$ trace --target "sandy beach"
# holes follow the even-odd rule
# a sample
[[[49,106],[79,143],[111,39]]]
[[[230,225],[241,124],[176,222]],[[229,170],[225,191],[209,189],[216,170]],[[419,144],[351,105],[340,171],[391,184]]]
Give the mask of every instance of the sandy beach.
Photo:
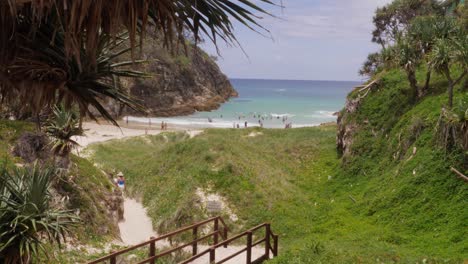
[[[162,132],[184,131],[192,137],[204,132],[200,129],[194,129],[190,127],[186,127],[171,125],[169,124],[167,130],[161,130],[160,124],[154,124],[150,125],[136,122],[118,122],[120,127],[118,127],[108,122],[100,121],[100,123],[92,122],[83,122],[84,135],[73,138],[80,146],[80,148],[84,148],[90,144],[109,140],[146,135],[156,135]]]

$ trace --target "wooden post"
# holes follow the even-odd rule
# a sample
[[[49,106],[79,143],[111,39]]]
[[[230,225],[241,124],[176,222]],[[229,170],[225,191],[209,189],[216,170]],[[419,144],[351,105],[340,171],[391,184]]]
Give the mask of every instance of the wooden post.
[[[266,225],[265,223],[265,255],[267,261],[270,257],[270,236],[271,232],[270,225],[268,222]]]
[[[195,226],[192,231],[192,235],[194,242],[192,245],[192,256],[195,256],[197,253],[197,241],[194,240],[197,240],[198,236],[197,231],[198,233],[198,228],[199,227]]]
[[[223,229],[224,233],[224,240],[227,240],[228,232],[227,227],[224,227],[224,231]],[[226,242],[224,245],[224,248],[227,248],[228,246],[228,245]]]
[[[214,219],[214,232],[215,232],[213,236],[214,244],[214,245],[218,244],[219,228],[219,219],[218,217]]]
[[[116,260],[116,256],[114,255],[112,255],[110,259],[110,264],[116,264],[117,263]]]
[[[210,264],[215,264],[215,252],[216,248],[214,246],[210,248]]]
[[[150,244],[149,253],[149,257],[154,257],[156,252],[155,241],[151,241]],[[155,264],[155,260],[154,259],[149,262],[151,264]],[[155,237],[150,237],[150,240],[153,240],[154,238]]]
[[[246,264],[251,264],[252,262],[252,232],[250,231],[248,232],[247,233],[247,243],[246,260]]]
[[[276,257],[278,256],[278,235],[275,235],[273,236],[274,240],[274,244],[273,249],[274,247],[273,256]]]

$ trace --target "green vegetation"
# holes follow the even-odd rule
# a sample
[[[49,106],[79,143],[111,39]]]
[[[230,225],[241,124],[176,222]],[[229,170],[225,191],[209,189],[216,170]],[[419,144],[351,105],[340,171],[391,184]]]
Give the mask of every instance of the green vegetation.
[[[114,186],[107,176],[89,161],[75,155],[70,155],[71,163],[67,172],[58,174],[50,183],[49,190],[52,196],[48,197],[54,201],[49,208],[50,212],[59,209],[70,210],[80,218],[75,225],[70,227],[71,236],[68,240],[83,243],[100,248],[102,244],[117,237],[118,231],[116,224],[109,214],[109,204],[112,200]],[[22,158],[13,156],[11,150],[23,133],[34,131],[34,124],[29,122],[0,120],[0,166],[11,172],[16,171],[15,164],[24,164],[29,167]],[[83,252],[72,252],[65,254],[59,254],[56,245],[44,244],[45,252],[41,252],[39,263],[67,263],[62,260],[66,259],[74,263],[73,260],[82,261],[84,256]],[[48,170],[36,169],[32,175],[44,175]],[[8,246],[4,240],[7,234],[2,232],[0,247]],[[51,155],[48,160],[38,161],[45,164],[51,163]],[[2,207],[0,214],[6,216],[7,211]],[[3,192],[0,196],[0,200],[7,199]],[[17,178],[28,175],[19,173]],[[29,191],[39,190],[36,186]],[[1,224],[9,224],[5,219]],[[2,174],[0,178],[4,179],[6,174]],[[35,224],[40,228],[40,221]],[[29,176],[24,179],[34,179]],[[26,191],[21,194],[26,195]]]
[[[461,4],[450,12],[437,1],[396,0],[377,11],[374,21],[373,41],[382,46],[382,52],[370,55],[361,72],[375,79],[374,85],[351,93],[349,99],[357,100],[355,109],[341,111],[339,129],[350,128],[343,156],[338,158],[335,149],[335,126],[281,130],[248,129],[244,130],[208,130],[193,139],[182,133],[171,133],[99,144],[90,148],[95,160],[107,170],[120,170],[126,173],[129,194],[142,197],[157,230],[161,233],[206,217],[206,213],[199,203],[196,191],[213,192],[224,196],[240,220],[229,223],[235,231],[269,220],[281,238],[281,255],[272,263],[349,263],[402,262],[459,263],[468,259],[467,206],[468,186],[449,171],[452,166],[465,173],[468,169],[468,95],[467,90],[468,40],[466,32],[466,8]],[[3,67],[0,71],[0,99],[13,108],[6,111],[35,113],[40,125],[40,112],[61,101],[69,108],[79,108],[81,119],[86,113],[91,116],[90,104],[108,120],[113,119],[98,99],[110,98],[130,107],[137,105],[118,84],[117,77],[137,77],[143,74],[126,68],[136,61],[115,63],[116,58],[132,50],[133,61],[137,34],[142,34],[148,18],[161,27],[155,34],[168,42],[174,35],[183,42],[182,30],[191,31],[197,43],[200,32],[207,32],[209,38],[235,42],[231,20],[237,20],[252,29],[261,28],[252,12],[267,13],[250,1],[220,5],[218,0],[192,2],[150,1],[149,8],[137,5],[129,9],[124,4],[106,3],[101,6],[80,1],[69,7],[53,0],[47,5],[41,2],[17,3],[13,1],[0,6],[0,11],[4,16],[0,32],[0,55]],[[0,161],[5,167],[0,179],[0,256],[11,262],[30,262],[36,255],[40,235],[49,233],[51,242],[60,240],[66,227],[56,223],[63,217],[72,218],[50,205],[52,194],[86,223],[73,229],[79,241],[97,245],[116,235],[116,227],[108,209],[114,201],[113,186],[107,177],[88,160],[74,156],[62,175],[51,183],[49,170],[15,170],[14,164],[28,162],[10,154],[11,147],[23,132],[31,129],[31,124],[0,120]],[[64,112],[61,123],[49,126],[49,134],[61,139],[54,147],[56,154],[69,155],[73,143],[70,139],[78,122]],[[73,262],[91,258],[77,250],[48,261]],[[45,164],[53,162],[43,141],[34,151],[46,152],[38,162]],[[181,67],[187,66],[186,56],[175,59]],[[49,8],[59,12],[43,12]]]
[[[0,166],[3,167],[6,162],[10,163],[18,159],[13,158],[9,153],[11,146],[23,133],[28,131],[32,131],[34,127],[31,123],[27,122],[18,121],[0,120]]]
[[[51,139],[51,151],[57,156],[63,159],[65,164],[62,164],[65,169],[69,163],[69,156],[73,148],[77,147],[78,143],[73,140],[72,137],[77,136],[83,135],[83,129],[80,127],[79,116],[77,113],[65,110],[62,106],[53,108],[53,115],[48,121],[45,128],[47,134]]]
[[[431,79],[432,92],[414,106],[410,96],[412,92],[403,71],[393,70],[382,75],[382,83],[364,98],[356,112],[347,116],[346,122],[359,124],[351,149],[351,154],[343,158],[342,166],[335,152],[335,125],[287,130],[258,129],[238,130],[208,130],[191,140],[184,134],[167,134],[115,141],[90,147],[95,160],[107,169],[121,170],[126,174],[129,191],[132,195],[141,195],[155,226],[161,231],[170,230],[176,227],[199,219],[203,214],[196,205],[195,189],[200,188],[224,195],[241,221],[232,224],[238,229],[267,221],[272,221],[274,231],[280,234],[281,256],[271,262],[276,263],[357,263],[393,262],[412,263],[426,261],[430,263],[458,263],[468,258],[466,223],[468,215],[465,209],[468,186],[449,171],[450,165],[466,171],[466,156],[459,147],[449,151],[436,145],[436,127],[441,107],[447,99],[443,89],[448,85],[444,77],[437,74]],[[455,102],[468,101],[468,95],[456,89]],[[425,69],[415,72],[418,79],[425,79]],[[247,136],[252,132],[263,133],[254,137]],[[350,97],[356,96],[357,90]]]
[[[52,194],[50,193],[52,182],[59,172],[54,169],[48,168],[42,168],[39,164],[35,163],[32,167],[26,168],[17,168],[11,172],[5,168],[0,169],[0,260],[3,263],[29,263],[33,257],[38,254],[39,250],[44,250],[42,244],[46,241],[55,242],[59,244],[64,240],[71,227],[79,219],[70,211],[51,207]]]

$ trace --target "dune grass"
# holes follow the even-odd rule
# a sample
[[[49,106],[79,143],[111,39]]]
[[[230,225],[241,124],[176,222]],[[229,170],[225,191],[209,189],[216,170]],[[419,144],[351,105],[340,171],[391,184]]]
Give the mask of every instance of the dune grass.
[[[114,141],[93,146],[94,160],[108,169],[122,170],[126,175],[129,191],[132,195],[141,196],[156,227],[161,231],[172,230],[177,226],[195,221],[204,216],[194,205],[195,190],[199,187],[212,190],[225,196],[241,220],[237,223],[231,223],[237,230],[266,221],[272,222],[274,231],[280,235],[281,256],[272,263],[337,263],[414,262],[422,261],[458,263],[467,258],[465,247],[466,237],[453,229],[461,227],[466,212],[462,207],[468,190],[453,178],[440,180],[444,186],[455,188],[457,193],[445,193],[445,197],[430,200],[432,204],[425,208],[419,204],[431,193],[412,198],[412,187],[423,193],[424,186],[416,187],[423,176],[414,177],[405,170],[397,180],[393,175],[394,168],[389,169],[387,175],[352,176],[342,169],[334,148],[336,127],[332,126],[286,130],[259,129],[237,130],[208,130],[191,140],[185,135],[168,133],[161,135]],[[447,216],[429,212],[434,208],[443,208]],[[414,160],[410,164],[425,162],[426,155]],[[253,131],[263,133],[254,137],[247,136]],[[455,222],[445,226],[440,224],[449,219]],[[167,225],[167,219],[179,219],[172,222]],[[439,190],[440,195],[451,190]]]

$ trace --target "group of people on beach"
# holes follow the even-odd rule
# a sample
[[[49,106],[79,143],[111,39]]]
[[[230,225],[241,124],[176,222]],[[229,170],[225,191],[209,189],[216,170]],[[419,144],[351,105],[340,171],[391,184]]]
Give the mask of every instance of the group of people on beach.
[[[276,116],[276,119],[280,119],[280,117],[282,122],[285,126],[285,128],[292,128],[292,122],[287,123],[285,122],[289,120],[287,115],[282,116],[278,115],[274,115],[270,114],[271,115],[267,115],[255,114],[255,112],[252,116],[240,115],[236,116],[239,121],[243,119],[252,117],[254,119],[258,119],[258,124],[262,129],[264,126],[264,121],[267,120],[273,120]],[[240,123],[233,122],[233,128],[240,128],[242,125],[241,121]],[[244,129],[248,127],[248,122],[244,121],[243,125]],[[209,117],[209,122],[213,122],[214,121],[210,118]],[[222,114],[220,117],[223,118]]]
[[[167,130],[168,128],[168,123],[163,121],[161,123],[161,130]]]
[[[248,114],[250,115],[242,115],[244,114],[237,115],[237,119],[239,120],[239,123],[235,122],[233,122],[233,128],[241,128],[241,126],[245,128],[249,127],[248,121],[241,122],[243,121],[240,120],[248,118],[257,119],[258,125],[259,127],[263,128],[265,120],[275,120],[273,119],[281,120],[284,125],[284,129],[291,128],[292,128],[292,122],[287,123],[288,119],[288,115],[275,115],[273,114],[265,115],[253,113]],[[163,132],[163,130],[168,130],[168,123],[162,120],[160,128]],[[207,119],[209,123],[213,123],[215,121],[210,117],[207,118]],[[150,128],[151,126],[151,119],[148,119],[148,124]],[[129,121],[127,116],[125,120],[127,124],[127,126]],[[145,134],[149,133],[148,132],[146,128],[145,129]],[[220,115],[220,118],[223,118],[223,115]]]

